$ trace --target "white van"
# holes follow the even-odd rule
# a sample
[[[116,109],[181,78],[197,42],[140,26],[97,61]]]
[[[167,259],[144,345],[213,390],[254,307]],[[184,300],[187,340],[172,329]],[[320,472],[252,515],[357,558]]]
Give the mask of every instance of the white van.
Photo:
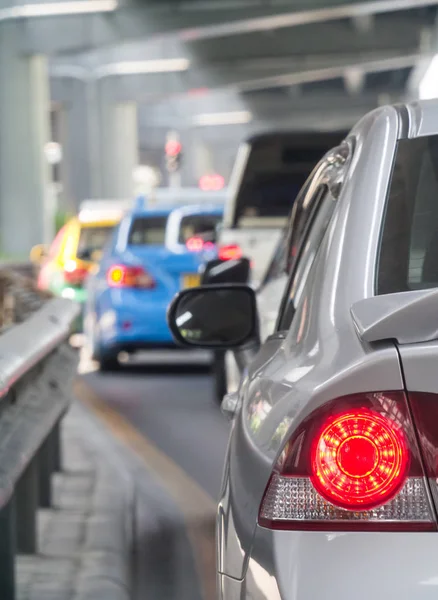
[[[289,215],[295,198],[313,168],[326,152],[341,142],[346,132],[271,132],[256,135],[245,142],[239,149],[231,177],[225,207],[223,227],[219,236],[220,256],[224,258],[238,258],[243,255],[251,260],[252,282],[256,285],[262,281]]]

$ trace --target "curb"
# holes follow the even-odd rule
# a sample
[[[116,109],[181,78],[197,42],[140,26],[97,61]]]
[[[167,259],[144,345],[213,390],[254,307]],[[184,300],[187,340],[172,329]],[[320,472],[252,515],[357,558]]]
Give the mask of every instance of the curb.
[[[76,581],[74,600],[95,600],[98,596],[109,600],[130,600],[133,586],[131,561],[134,536],[132,524],[135,501],[134,484],[116,455],[106,435],[95,421],[93,415],[78,402],[74,401],[72,407],[63,424],[63,440],[67,447],[71,435],[85,451],[97,478],[90,509],[90,515],[87,521],[78,577]]]

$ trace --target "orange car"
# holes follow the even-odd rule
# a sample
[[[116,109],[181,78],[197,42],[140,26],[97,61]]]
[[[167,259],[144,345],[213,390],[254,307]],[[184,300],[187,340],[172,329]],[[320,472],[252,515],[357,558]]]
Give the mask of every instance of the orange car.
[[[55,295],[74,300],[82,304],[86,301],[85,280],[90,270],[99,259],[102,250],[122,216],[125,207],[116,201],[89,201],[82,204],[79,214],[67,222],[58,233],[49,248],[43,245],[36,246],[32,249],[30,259],[39,266],[38,285],[39,289],[51,291]]]

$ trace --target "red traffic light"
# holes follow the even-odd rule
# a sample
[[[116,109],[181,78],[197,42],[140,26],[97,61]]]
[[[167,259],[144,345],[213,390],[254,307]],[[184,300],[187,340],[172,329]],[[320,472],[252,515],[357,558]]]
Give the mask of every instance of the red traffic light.
[[[181,143],[175,140],[170,140],[166,143],[165,147],[165,151],[166,155],[171,156],[177,156],[181,151],[182,147]]]

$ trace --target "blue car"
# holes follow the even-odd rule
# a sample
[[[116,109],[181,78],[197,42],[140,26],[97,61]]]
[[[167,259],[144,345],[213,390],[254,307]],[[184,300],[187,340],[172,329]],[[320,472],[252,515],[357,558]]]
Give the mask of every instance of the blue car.
[[[129,353],[150,348],[174,348],[174,342],[166,321],[166,313],[169,302],[180,289],[200,285],[200,267],[217,256],[216,234],[223,217],[223,207],[202,205],[167,209],[159,208],[154,209],[136,208],[122,219],[105,251],[95,272],[88,277],[84,325],[86,344],[93,359],[98,362],[101,370],[111,370],[118,366],[118,354],[123,351]]]

